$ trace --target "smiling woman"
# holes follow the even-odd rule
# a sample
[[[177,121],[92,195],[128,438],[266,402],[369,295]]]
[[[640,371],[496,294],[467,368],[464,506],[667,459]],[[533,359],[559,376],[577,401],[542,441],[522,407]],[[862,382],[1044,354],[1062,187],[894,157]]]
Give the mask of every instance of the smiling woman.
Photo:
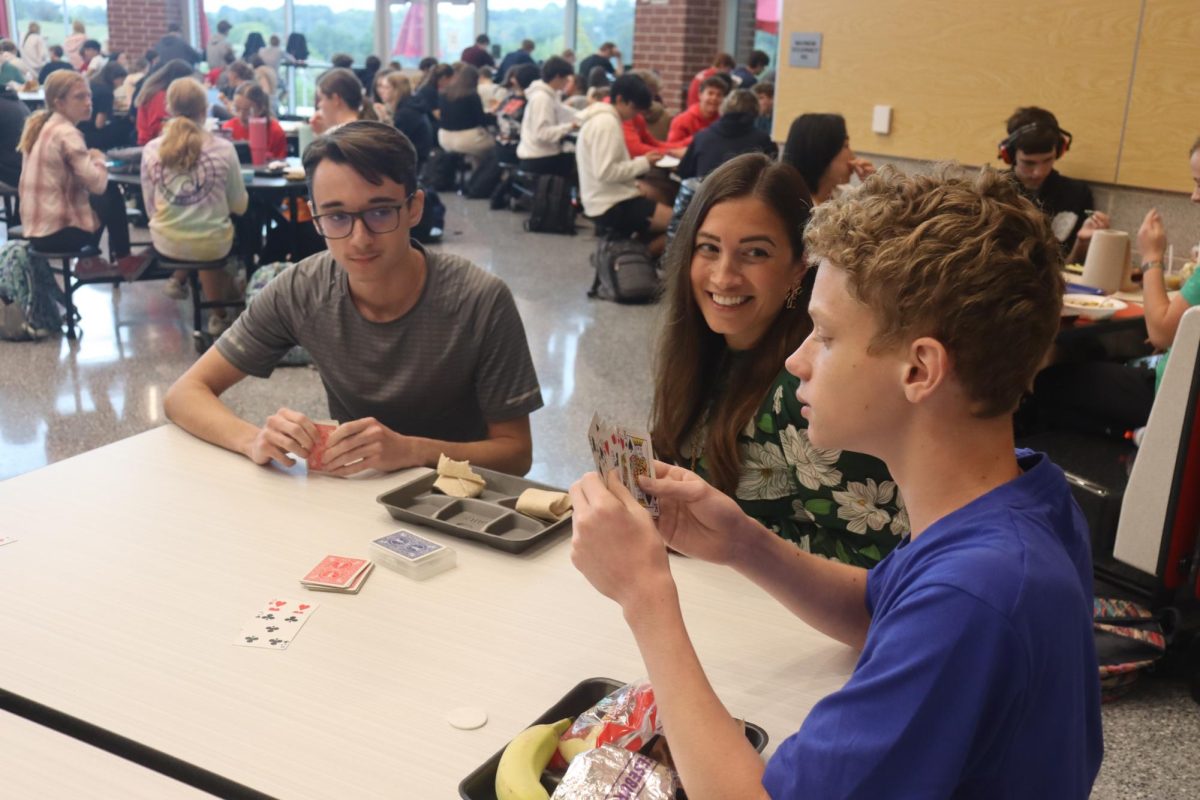
[[[667,325],[660,341],[651,434],[662,458],[687,466],[734,499],[748,515],[805,549],[859,566],[872,566],[908,532],[908,521],[894,483],[881,461],[861,454],[817,448],[811,443],[796,393],[800,382],[783,368],[784,362],[813,328],[801,296],[806,269],[801,237],[812,205],[802,176],[792,167],[758,154],[735,157],[709,175],[685,215],[666,257],[669,273]]]

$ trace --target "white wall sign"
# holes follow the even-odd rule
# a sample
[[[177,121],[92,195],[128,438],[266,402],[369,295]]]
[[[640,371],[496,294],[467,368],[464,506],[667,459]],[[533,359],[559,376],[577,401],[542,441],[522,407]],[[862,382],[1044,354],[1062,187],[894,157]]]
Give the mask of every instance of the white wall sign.
[[[790,67],[809,68],[819,68],[822,43],[822,34],[817,32],[806,32],[798,33],[792,32],[790,36],[789,63]]]

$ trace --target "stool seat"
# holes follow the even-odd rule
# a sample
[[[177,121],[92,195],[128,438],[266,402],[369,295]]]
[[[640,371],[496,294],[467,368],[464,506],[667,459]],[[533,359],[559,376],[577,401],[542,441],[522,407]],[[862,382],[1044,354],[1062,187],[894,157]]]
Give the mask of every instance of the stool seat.
[[[29,251],[31,255],[36,255],[47,259],[60,260],[66,260],[89,257],[99,255],[91,250],[83,251],[78,250],[61,252],[45,251],[36,249],[31,247]]]
[[[163,269],[178,270],[198,270],[223,269],[228,261],[228,257],[217,260],[205,261],[195,261],[175,259],[160,255],[157,258],[158,265]]]

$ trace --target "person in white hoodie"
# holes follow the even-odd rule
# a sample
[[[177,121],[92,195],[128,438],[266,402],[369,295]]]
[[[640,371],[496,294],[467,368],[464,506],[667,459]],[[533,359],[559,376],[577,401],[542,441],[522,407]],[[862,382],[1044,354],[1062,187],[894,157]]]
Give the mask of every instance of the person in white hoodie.
[[[21,57],[35,75],[50,59],[48,48],[46,43],[40,32],[40,25],[36,22],[29,22],[27,33],[21,44]]]
[[[545,61],[541,69],[542,78],[533,82],[525,91],[526,103],[517,150],[521,170],[537,174],[553,174],[572,179],[575,171],[575,159],[572,154],[563,152],[563,139],[579,127],[576,112],[561,102],[561,94],[574,70],[571,64],[559,56],[552,56]]]
[[[631,159],[625,143],[622,122],[649,108],[652,97],[644,81],[635,75],[621,75],[610,87],[610,102],[596,102],[583,111],[576,151],[580,193],[585,215],[597,224],[620,234],[639,237],[646,241],[652,254],[661,254],[666,242],[665,232],[671,216],[671,207],[649,199],[640,193],[636,179],[645,173],[664,156],[660,153],[651,153]]]

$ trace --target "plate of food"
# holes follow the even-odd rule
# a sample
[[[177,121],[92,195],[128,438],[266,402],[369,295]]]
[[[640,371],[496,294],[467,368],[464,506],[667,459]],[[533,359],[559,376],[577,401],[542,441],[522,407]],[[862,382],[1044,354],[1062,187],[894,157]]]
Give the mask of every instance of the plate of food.
[[[1098,320],[1108,319],[1117,312],[1127,307],[1126,303],[1113,297],[1098,296],[1089,294],[1064,294],[1062,316],[1081,316],[1089,319]]]

